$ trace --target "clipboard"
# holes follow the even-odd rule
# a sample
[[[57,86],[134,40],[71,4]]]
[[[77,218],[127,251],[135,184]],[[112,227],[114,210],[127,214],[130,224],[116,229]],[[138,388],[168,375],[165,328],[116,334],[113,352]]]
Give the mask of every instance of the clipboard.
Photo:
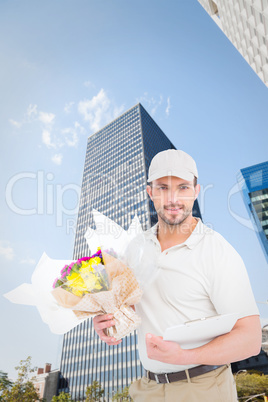
[[[191,321],[186,322],[183,324],[167,328],[164,333],[163,339],[167,341],[173,341],[179,343],[183,349],[190,349],[198,347],[208,343],[216,337],[230,332],[234,326],[239,316],[236,312],[231,314],[226,314],[207,317]]]

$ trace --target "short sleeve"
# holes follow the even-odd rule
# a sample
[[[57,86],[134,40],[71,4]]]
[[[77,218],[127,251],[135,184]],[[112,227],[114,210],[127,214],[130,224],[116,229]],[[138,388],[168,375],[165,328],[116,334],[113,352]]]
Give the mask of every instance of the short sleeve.
[[[247,271],[243,261],[241,257],[231,245],[223,238],[219,235],[216,240],[214,258],[210,268],[210,275],[211,275],[209,295],[214,306],[218,314],[237,313],[240,318],[252,315],[259,315],[259,311],[253,294]]]

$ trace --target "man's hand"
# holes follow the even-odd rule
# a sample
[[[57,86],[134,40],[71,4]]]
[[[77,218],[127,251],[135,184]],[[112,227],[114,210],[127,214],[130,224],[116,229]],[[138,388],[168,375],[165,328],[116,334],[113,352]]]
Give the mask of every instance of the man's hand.
[[[93,320],[94,329],[102,341],[104,341],[107,345],[111,346],[112,345],[116,345],[120,344],[123,340],[116,340],[115,338],[107,336],[105,333],[105,329],[109,328],[115,325],[115,321],[113,319],[113,315],[107,314],[105,315],[99,315],[94,317]]]
[[[150,359],[157,360],[166,363],[180,365],[187,365],[191,364],[200,365],[220,365],[240,361],[260,353],[262,334],[259,316],[255,315],[244,317],[238,320],[230,332],[215,338],[211,341],[204,345],[193,349],[183,349],[176,342],[164,341],[162,337],[157,336],[150,334],[146,335],[147,354]]]
[[[182,365],[187,364],[185,360],[186,356],[185,355],[185,351],[180,347],[178,343],[173,342],[169,341],[164,341],[162,337],[153,335],[151,334],[147,334],[146,337],[147,354],[150,359],[157,360],[162,362],[171,364]]]

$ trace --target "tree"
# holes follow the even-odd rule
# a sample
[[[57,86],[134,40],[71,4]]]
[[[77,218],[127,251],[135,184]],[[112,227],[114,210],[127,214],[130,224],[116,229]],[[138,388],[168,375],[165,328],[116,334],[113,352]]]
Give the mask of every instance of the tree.
[[[19,366],[15,368],[18,372],[18,378],[12,385],[10,384],[5,386],[2,384],[6,383],[6,380],[9,381],[5,375],[3,377],[3,381],[1,381],[0,386],[1,391],[0,400],[6,402],[27,402],[44,401],[40,397],[35,388],[33,382],[29,378],[29,374],[34,371],[31,367],[31,357],[29,357],[25,360],[21,360]]]
[[[100,385],[98,381],[93,381],[92,385],[88,387],[87,386],[86,394],[86,398],[85,402],[94,402],[98,401],[102,398],[104,393],[104,389],[101,388],[101,383]]]
[[[119,391],[117,391],[117,393],[113,395],[112,401],[125,402],[133,401],[129,394],[129,387],[126,386],[121,392]]]
[[[249,397],[254,395],[265,394],[265,396],[268,396],[268,376],[263,374],[254,373],[250,373],[246,372],[247,373],[239,373],[236,377],[236,384],[238,396],[239,398],[244,397]],[[257,400],[264,400],[263,396],[259,396],[261,397],[254,399]]]
[[[52,401],[50,402],[73,402],[73,400],[71,398],[70,394],[62,392],[57,396],[53,396]]]
[[[0,390],[8,389],[12,386],[13,382],[8,379],[8,374],[3,372],[3,371],[0,370]]]
[[[0,401],[4,401],[4,394],[6,394],[9,390],[11,387],[13,383],[8,379],[8,374],[3,372],[4,371],[0,371]]]

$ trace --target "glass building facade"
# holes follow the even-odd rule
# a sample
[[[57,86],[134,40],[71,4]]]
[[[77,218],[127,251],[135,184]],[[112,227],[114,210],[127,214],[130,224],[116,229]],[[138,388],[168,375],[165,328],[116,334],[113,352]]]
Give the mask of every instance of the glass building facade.
[[[140,103],[132,108],[88,138],[76,232],[74,251],[74,260],[91,253],[84,237],[87,227],[95,228],[92,212],[92,208],[96,209],[127,230],[133,217],[137,214],[144,231],[157,221],[153,205],[150,201],[146,191],[148,167],[153,156],[159,152],[168,149],[176,149]],[[142,375],[142,369],[138,354],[136,332],[125,337],[120,345],[108,347],[105,343],[101,342],[95,332],[90,318],[64,335],[61,363],[62,390],[70,391],[72,398],[78,401],[83,400],[87,386],[91,385],[94,380],[98,381],[104,389],[106,401],[112,400],[113,393],[123,388]],[[199,208],[197,201],[194,206],[194,216],[200,216]]]
[[[197,0],[207,12],[212,19],[223,32],[263,82],[268,88],[268,11],[268,0]]]
[[[245,204],[249,214],[252,220],[265,255],[268,262],[268,161],[266,162],[251,166],[240,170],[238,177],[238,182],[240,186]]]

